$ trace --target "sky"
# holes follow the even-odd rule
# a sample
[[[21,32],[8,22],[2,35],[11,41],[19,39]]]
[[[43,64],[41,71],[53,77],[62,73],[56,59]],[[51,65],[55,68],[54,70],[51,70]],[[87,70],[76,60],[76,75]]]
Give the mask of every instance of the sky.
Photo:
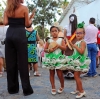
[[[67,0],[70,1],[72,0]]]

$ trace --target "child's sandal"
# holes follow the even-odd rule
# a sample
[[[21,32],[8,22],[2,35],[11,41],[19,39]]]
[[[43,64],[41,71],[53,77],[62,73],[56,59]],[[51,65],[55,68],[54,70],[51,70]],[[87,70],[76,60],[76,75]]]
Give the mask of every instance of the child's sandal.
[[[41,74],[37,72],[34,72],[34,76],[39,76],[37,77],[41,76]]]
[[[58,93],[61,94],[63,92],[64,88],[60,87],[58,90]]]
[[[74,95],[80,92],[77,90],[76,90],[69,93]]]
[[[51,92],[52,95],[56,95],[56,89],[52,89]]]

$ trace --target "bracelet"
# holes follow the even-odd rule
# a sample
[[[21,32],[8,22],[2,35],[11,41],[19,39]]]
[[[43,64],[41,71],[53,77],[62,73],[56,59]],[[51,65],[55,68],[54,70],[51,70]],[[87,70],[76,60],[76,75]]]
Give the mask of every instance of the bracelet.
[[[25,28],[31,28],[32,24],[32,22],[30,25]]]

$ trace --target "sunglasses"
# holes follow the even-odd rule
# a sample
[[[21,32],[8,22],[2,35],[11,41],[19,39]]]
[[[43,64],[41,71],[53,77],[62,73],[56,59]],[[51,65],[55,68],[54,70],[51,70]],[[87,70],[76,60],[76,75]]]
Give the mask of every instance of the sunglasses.
[[[76,34],[83,34],[83,32],[76,32]]]

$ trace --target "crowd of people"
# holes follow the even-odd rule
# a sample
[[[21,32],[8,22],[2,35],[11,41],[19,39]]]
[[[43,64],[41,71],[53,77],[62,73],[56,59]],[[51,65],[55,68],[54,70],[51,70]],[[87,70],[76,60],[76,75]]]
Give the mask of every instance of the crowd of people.
[[[63,92],[64,88],[64,76],[67,77],[74,77],[74,78],[76,82],[76,87],[75,91],[72,91],[71,94],[77,94],[75,98],[80,98],[87,95],[86,94],[86,93],[84,89],[83,90],[82,82],[80,77],[81,73],[88,73],[84,76],[87,77],[96,77],[97,75],[96,67],[99,67],[98,63],[100,63],[100,27],[97,28],[95,25],[95,18],[90,18],[88,26],[84,27],[84,23],[83,22],[78,24],[77,20],[77,16],[75,14],[71,14],[69,17],[69,23],[64,28],[64,32],[62,29],[57,23],[52,25],[50,28],[50,37],[45,38],[45,44],[44,42],[39,36],[36,30],[33,29],[32,24],[32,17],[33,19],[35,14],[33,14],[29,16],[28,8],[21,4],[25,1],[23,0],[12,0],[14,1],[7,0],[7,4],[6,8],[4,12],[3,20],[0,19],[0,34],[5,36],[0,36],[1,43],[0,46],[0,77],[2,77],[3,73],[3,67],[4,59],[6,60],[7,84],[7,89],[10,94],[14,94],[19,92],[19,88],[18,73],[20,74],[23,92],[24,95],[29,95],[33,93],[33,90],[30,84],[30,78],[29,80],[30,72],[31,67],[33,70],[34,76],[41,76],[41,75],[38,70],[38,66],[42,66],[42,68],[46,68],[49,69],[50,74],[51,90],[51,95],[55,95],[57,92],[61,94]],[[55,72],[56,72],[60,82],[60,86],[58,90],[59,91],[56,91],[55,82]],[[10,25],[7,28],[6,25]],[[4,52],[4,48],[5,50],[5,55]]]

